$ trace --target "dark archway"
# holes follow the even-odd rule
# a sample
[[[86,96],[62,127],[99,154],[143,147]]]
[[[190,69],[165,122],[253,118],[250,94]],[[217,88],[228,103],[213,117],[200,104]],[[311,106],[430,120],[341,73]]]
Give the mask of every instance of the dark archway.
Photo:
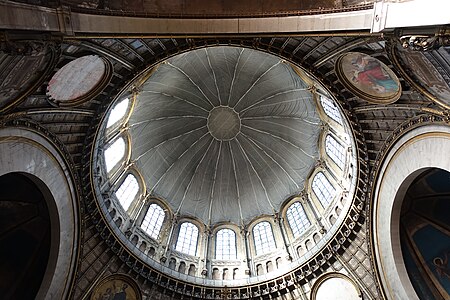
[[[406,269],[415,290],[420,299],[448,299],[450,293],[450,172],[440,169],[433,168],[424,172],[415,179],[408,189],[402,207],[400,225],[401,246]]]
[[[0,177],[0,294],[2,299],[35,299],[40,288],[48,265],[51,241],[51,231],[49,210],[43,193],[33,180],[27,176],[20,173],[8,173]]]

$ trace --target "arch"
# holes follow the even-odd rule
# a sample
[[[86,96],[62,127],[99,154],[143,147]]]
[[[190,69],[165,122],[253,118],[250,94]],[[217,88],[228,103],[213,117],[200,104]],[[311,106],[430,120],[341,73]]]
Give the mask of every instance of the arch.
[[[222,279],[225,280],[229,280],[230,278],[229,279],[230,275],[229,270],[228,268],[224,268],[223,271],[223,275]]]
[[[49,261],[45,270],[44,276],[38,292],[35,298],[42,299],[52,298],[63,299],[68,298],[76,267],[78,247],[79,243],[78,236],[79,221],[78,212],[78,198],[73,177],[69,163],[61,155],[61,151],[54,146],[48,139],[36,131],[20,127],[0,128],[0,153],[7,159],[0,160],[0,176],[14,172],[20,173],[32,180],[43,194],[49,211],[51,228],[51,247],[49,255]]]
[[[263,275],[264,273],[262,264],[257,264],[256,266],[256,270],[257,276]]]
[[[139,250],[143,252],[145,252],[145,251],[147,247],[147,243],[144,241],[142,241],[139,247]]]
[[[231,279],[235,280],[239,278],[238,277],[239,268],[234,268],[233,271],[233,278]]]
[[[372,226],[374,251],[377,264],[377,273],[387,299],[418,299],[407,273],[404,263],[404,257],[401,250],[399,227],[401,209],[406,192],[411,183],[424,171],[430,168],[439,168],[450,172],[450,160],[446,159],[450,150],[450,127],[434,124],[418,127],[408,132],[399,138],[391,147],[379,169],[377,174],[371,211],[373,221]],[[417,153],[427,153],[418,157]]]
[[[271,260],[270,260],[266,262],[266,272],[269,273],[273,271],[274,269],[273,264]]]
[[[0,270],[2,297],[6,299],[34,299],[39,289],[49,262],[51,239],[50,213],[47,203],[55,199],[46,199],[39,186],[34,183],[40,179],[35,178],[31,179],[32,175],[26,175],[14,172],[0,176],[0,203],[1,211],[0,242]]]
[[[212,275],[212,279],[215,280],[219,280],[220,278],[219,269],[217,268],[213,268]]]
[[[358,300],[362,298],[362,294],[360,289],[356,283],[352,279],[345,275],[340,273],[335,272],[331,272],[323,275],[318,278],[314,284],[311,290],[311,300],[323,300],[327,299],[344,300]]]
[[[176,259],[172,257],[173,258],[170,258],[168,267],[170,268],[168,269],[175,270],[176,268]]]
[[[183,260],[182,263],[181,261],[178,268],[178,272],[182,273],[183,274],[185,273],[186,269],[186,264]]]
[[[276,267],[277,269],[281,268],[281,266],[283,262],[282,263],[282,259],[281,257],[277,257],[275,263],[276,261]]]
[[[196,266],[194,264],[190,264],[188,272],[188,275],[193,276],[197,275],[196,274]]]

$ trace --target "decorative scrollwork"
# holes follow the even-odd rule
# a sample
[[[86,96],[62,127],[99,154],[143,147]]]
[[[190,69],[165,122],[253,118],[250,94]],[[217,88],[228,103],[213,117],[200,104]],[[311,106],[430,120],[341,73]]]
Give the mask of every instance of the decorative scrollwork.
[[[416,51],[428,51],[437,49],[443,46],[450,46],[450,35],[406,35],[400,37],[400,41],[401,41],[403,48],[407,48]]]

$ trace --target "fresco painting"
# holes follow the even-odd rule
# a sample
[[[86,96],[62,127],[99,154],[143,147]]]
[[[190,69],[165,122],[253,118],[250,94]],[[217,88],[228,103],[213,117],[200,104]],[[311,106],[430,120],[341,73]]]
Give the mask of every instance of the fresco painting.
[[[394,102],[398,99],[401,92],[401,85],[396,75],[381,61],[364,53],[353,52],[349,52],[340,57],[336,65],[336,71],[343,84],[352,92],[361,98],[370,102],[379,103],[390,103]]]

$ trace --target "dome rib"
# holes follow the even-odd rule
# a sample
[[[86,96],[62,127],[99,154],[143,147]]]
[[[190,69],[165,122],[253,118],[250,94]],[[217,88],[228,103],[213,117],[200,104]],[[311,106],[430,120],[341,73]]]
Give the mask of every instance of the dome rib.
[[[182,69],[173,65],[169,62],[167,62],[167,66],[168,65],[177,70],[181,73],[186,76],[186,77],[200,92],[211,106],[212,107],[214,107],[215,106],[205,94],[203,90],[191,79],[189,75],[185,73]]]

